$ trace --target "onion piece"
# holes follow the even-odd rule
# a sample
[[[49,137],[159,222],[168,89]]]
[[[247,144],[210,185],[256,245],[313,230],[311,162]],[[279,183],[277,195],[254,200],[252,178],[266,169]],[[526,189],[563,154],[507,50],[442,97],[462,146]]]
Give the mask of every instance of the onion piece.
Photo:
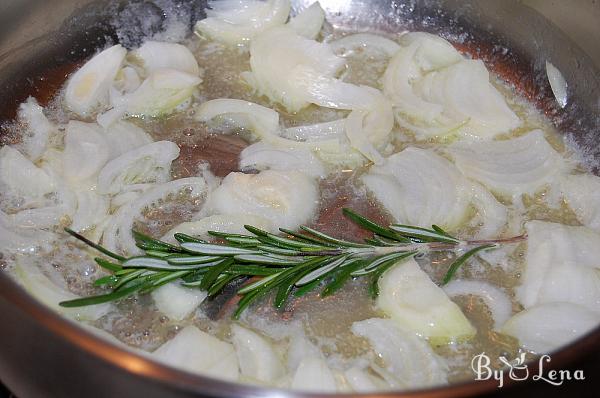
[[[289,0],[274,0],[260,1],[254,0],[242,2],[235,0],[227,0],[223,1],[209,1],[210,9],[206,9],[207,17],[197,22],[194,29],[196,34],[201,35],[232,45],[238,45],[246,43],[252,39],[258,34],[272,27],[284,24],[288,18],[291,6]]]
[[[447,383],[448,366],[443,359],[434,353],[427,341],[402,328],[395,321],[388,319],[373,318],[353,323],[351,329],[354,334],[368,339],[377,356],[385,362],[386,369],[394,378],[399,387],[406,389],[428,387]]]
[[[295,229],[300,225],[306,223],[316,214],[319,194],[316,182],[299,171],[283,172],[268,170],[256,174],[231,173],[224,178],[221,185],[212,192],[206,204],[206,209],[212,213],[225,215],[242,214],[256,215],[267,219],[279,228]]]
[[[29,228],[21,228],[15,225],[13,218],[0,210],[0,246],[4,252],[26,252],[31,253],[35,252],[37,248],[47,249],[51,249],[50,243],[56,239],[56,235],[50,232],[44,230]]]
[[[235,348],[238,361],[240,367],[241,375],[253,380],[260,382],[269,383],[275,381],[284,375],[284,367],[278,355],[271,344],[263,337],[256,333],[237,324],[231,325],[232,341]]]
[[[559,186],[561,193],[567,203],[576,215],[579,222],[595,231],[600,232],[600,177],[589,174],[579,174],[575,175],[569,175],[560,180]]]
[[[470,295],[479,296],[484,302],[490,311],[494,322],[494,328],[498,329],[512,316],[512,305],[508,296],[504,291],[497,287],[485,282],[469,280],[453,280],[442,288],[449,297],[465,295]]]
[[[132,255],[142,253],[136,245],[131,232],[135,219],[141,214],[143,210],[164,199],[170,195],[175,194],[186,188],[191,189],[191,194],[195,196],[205,195],[207,191],[207,186],[205,180],[199,177],[191,177],[176,180],[166,183],[157,185],[149,189],[133,201],[126,204],[119,208],[111,217],[103,232],[102,241],[103,245],[108,249],[115,252],[121,252]]]
[[[308,357],[301,361],[295,373],[291,384],[291,388],[307,392],[332,393],[337,391],[337,386],[334,374],[324,360],[318,357]]]
[[[519,340],[521,346],[538,354],[546,354],[554,351],[572,342],[593,329],[600,324],[600,315],[576,304],[559,302],[553,302],[532,307],[518,313],[508,320],[501,329],[502,333],[513,336]]]
[[[92,321],[96,320],[110,312],[112,308],[111,304],[107,303],[74,308],[66,308],[59,306],[60,302],[79,298],[79,297],[55,283],[42,272],[36,264],[26,263],[22,256],[18,256],[16,261],[15,272],[17,279],[30,294],[45,305],[51,308],[59,313],[78,320],[87,321]]]
[[[550,146],[541,130],[534,130],[524,135],[513,139],[498,141],[485,141],[459,142],[451,145],[447,150],[455,161],[456,166],[467,176],[482,183],[491,190],[510,197],[514,199],[523,194],[533,194],[539,190],[546,184],[554,182],[557,176],[564,172],[568,167],[559,153]]]
[[[526,223],[526,229],[528,237],[528,246],[526,258],[526,265],[521,278],[521,285],[516,288],[516,297],[526,309],[536,305],[553,302],[569,302],[581,305],[592,311],[600,312],[600,264],[598,260],[600,256],[600,234],[584,227],[576,227],[539,221],[531,221]]]
[[[28,128],[23,136],[23,151],[31,161],[37,161],[47,149],[49,137],[57,132],[57,127],[47,119],[43,112],[43,108],[38,103],[36,99],[32,97],[28,97],[26,101],[20,104],[18,111],[18,118],[27,125]]]
[[[77,204],[77,208],[72,217],[72,222],[70,228],[75,231],[80,232],[91,229],[102,223],[108,215],[109,206],[109,202],[108,198],[102,195],[99,195],[93,187],[82,186],[75,189],[74,193],[76,197]]]
[[[144,70],[146,76],[159,69],[166,68],[178,70],[196,76],[200,76],[201,71],[194,56],[188,48],[180,44],[154,41],[149,40],[144,42],[139,48],[129,53],[128,57],[133,63],[141,66]]]
[[[441,288],[437,286],[412,258],[395,266],[383,274],[379,282],[380,293],[377,299],[377,306],[400,326],[428,339],[433,344],[441,344],[470,339],[475,335],[476,330],[467,319],[457,305],[451,301]]]
[[[390,385],[380,378],[370,374],[366,371],[356,366],[345,371],[344,376],[345,380],[353,391],[361,393],[364,392],[366,393],[379,391],[389,389]]]
[[[109,126],[105,131],[105,137],[111,150],[111,158],[117,157],[125,153],[152,143],[153,141],[152,137],[141,128],[130,122],[120,121]]]
[[[241,152],[239,165],[241,170],[252,169],[257,170],[298,171],[315,178],[323,178],[327,174],[323,165],[319,159],[310,151],[306,149],[271,145],[263,142],[258,142],[247,147]]]
[[[395,42],[383,36],[367,33],[357,33],[348,35],[328,43],[337,55],[345,56],[349,52],[354,49],[361,48],[367,51],[375,50],[381,52],[387,56],[390,57],[394,56],[401,48],[401,46]]]
[[[310,125],[304,125],[286,128],[281,133],[284,138],[300,141],[312,141],[310,142],[320,141],[332,138],[338,138],[345,134],[345,127],[346,119],[333,120],[335,121],[318,123]]]
[[[172,282],[152,291],[151,295],[158,310],[172,320],[180,321],[188,317],[207,297],[207,292],[194,288],[189,288],[182,286],[176,282]]]
[[[194,326],[187,326],[180,331],[175,337],[162,345],[151,354],[152,358],[162,363],[194,373],[223,380],[233,381],[238,379],[239,375],[238,366],[234,349],[232,345],[222,341],[213,336],[201,331]]]
[[[179,148],[175,143],[168,141],[158,141],[130,151],[108,162],[100,172],[98,178],[98,192],[102,194],[115,194],[121,191],[125,185],[151,182],[154,183],[165,183],[169,178],[171,162],[179,156]]]
[[[298,34],[309,39],[316,39],[320,32],[325,19],[325,12],[318,1],[316,1],[293,18],[286,24]]]
[[[183,233],[192,236],[198,237],[202,239],[210,239],[211,237],[208,233],[208,231],[243,234],[248,232],[243,225],[251,225],[264,230],[276,232],[276,230],[270,221],[262,217],[248,214],[235,214],[233,215],[214,215],[203,218],[197,221],[185,222],[178,225],[173,228],[162,237],[163,241],[175,243],[174,233]]]
[[[126,56],[127,50],[120,45],[115,45],[103,51],[96,55],[87,62],[69,78],[65,92],[65,104],[68,109],[80,116],[84,117],[88,116],[97,109],[108,105],[109,94],[109,90]]]
[[[17,150],[9,146],[3,146],[0,150],[0,182],[5,192],[9,194],[13,194],[24,198],[28,202],[40,200],[45,194],[53,192],[56,188],[56,183],[46,171],[37,167]]]
[[[397,222],[416,226],[427,227],[436,224],[450,229],[458,225],[465,219],[469,205],[469,192],[467,182],[460,172],[448,161],[431,151],[413,147],[409,147],[389,157],[384,165],[371,167],[368,173],[362,176],[362,180],[367,187],[391,214]]]
[[[105,136],[96,124],[84,123],[72,120],[67,125],[65,137],[65,148],[63,154],[63,165],[65,178],[71,182],[80,182],[95,176],[104,166],[109,159],[111,150]]]
[[[551,88],[557,102],[562,109],[567,105],[568,101],[568,86],[566,81],[561,73],[553,64],[548,61],[547,60],[545,64],[547,76]]]

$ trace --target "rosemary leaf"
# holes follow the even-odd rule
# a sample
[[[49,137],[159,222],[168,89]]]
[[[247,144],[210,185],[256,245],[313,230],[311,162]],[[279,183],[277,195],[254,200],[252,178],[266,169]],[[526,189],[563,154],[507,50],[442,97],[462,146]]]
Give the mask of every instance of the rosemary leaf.
[[[476,247],[468,251],[454,261],[450,266],[447,272],[442,281],[442,285],[447,284],[452,279],[454,275],[461,266],[471,257],[477,253],[484,250],[496,247],[495,243]]]

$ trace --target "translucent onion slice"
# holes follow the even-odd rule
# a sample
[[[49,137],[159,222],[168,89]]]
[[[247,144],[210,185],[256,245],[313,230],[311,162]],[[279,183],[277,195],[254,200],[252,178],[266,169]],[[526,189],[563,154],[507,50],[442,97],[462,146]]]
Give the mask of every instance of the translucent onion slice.
[[[109,205],[109,199],[105,196],[98,194],[94,187],[88,187],[84,185],[74,190],[75,197],[76,195],[77,206],[76,210],[72,217],[72,222],[70,228],[79,232],[91,229],[102,223],[108,215]]]
[[[560,182],[560,190],[567,203],[576,215],[578,220],[584,225],[600,233],[600,177],[590,174],[566,175]]]
[[[247,147],[241,152],[239,165],[241,170],[262,170],[291,171],[298,171],[312,177],[321,178],[326,176],[326,172],[322,163],[312,152],[307,149],[272,145],[262,142],[258,142]]]
[[[111,156],[111,150],[104,134],[96,124],[86,123],[71,120],[67,126],[65,136],[65,148],[63,154],[63,161],[64,175],[66,179],[72,182],[80,182],[95,176],[104,166]]]
[[[152,143],[153,141],[152,137],[141,128],[129,122],[122,121],[109,125],[109,127],[105,130],[105,137],[111,150],[111,158],[117,157],[125,153]]]
[[[136,246],[135,241],[131,233],[135,219],[140,216],[143,211],[160,201],[164,200],[170,195],[176,194],[185,189],[191,190],[191,194],[196,197],[206,194],[207,189],[207,185],[204,179],[199,177],[192,177],[175,180],[167,183],[157,185],[144,192],[134,200],[122,206],[112,215],[103,232],[102,241],[103,245],[114,252],[120,252],[132,255],[141,253],[140,249]]]
[[[308,357],[301,361],[294,375],[291,386],[294,389],[307,392],[332,393],[337,391],[337,386],[334,374],[325,361],[318,357]]]
[[[223,215],[244,214],[256,215],[270,220],[274,225],[281,228],[296,229],[299,225],[307,223],[316,213],[319,195],[317,184],[313,179],[298,171],[282,172],[271,170],[267,170],[256,174],[231,173],[224,178],[221,185],[212,192],[206,205],[208,210],[214,213]]]
[[[237,380],[239,376],[238,366],[236,356],[233,345],[222,341],[213,336],[201,331],[194,326],[187,326],[180,331],[175,337],[162,345],[151,354],[153,358],[168,365],[201,375],[229,381]]]
[[[335,53],[344,56],[356,49],[362,49],[365,51],[378,51],[389,57],[393,56],[402,48],[399,44],[383,36],[369,33],[359,33],[348,35],[329,43]]]
[[[336,56],[327,44],[308,39],[299,35],[292,29],[288,27],[277,27],[264,32],[252,41],[250,49],[250,58],[251,72],[242,73],[243,78],[259,93],[268,97],[273,101],[282,104],[290,111],[297,111],[305,107],[311,102],[307,96],[306,85],[312,84],[306,80],[315,75],[319,77],[331,78],[342,68],[345,63],[343,59]],[[309,70],[311,77],[298,71]],[[313,84],[318,84],[314,79]]]
[[[318,1],[316,1],[293,18],[289,22],[287,25],[291,28],[298,34],[309,39],[316,39],[320,32],[325,19],[325,12]]]
[[[553,93],[558,104],[563,108],[567,105],[568,99],[567,83],[562,74],[553,64],[548,61],[545,62],[547,77]]]
[[[151,295],[158,310],[172,320],[176,321],[180,321],[188,317],[207,297],[207,293],[196,288],[190,288],[184,287],[176,282],[172,282],[152,291]]]
[[[494,323],[494,328],[498,329],[512,316],[512,304],[507,294],[501,289],[486,282],[470,280],[453,280],[442,288],[449,297],[465,295],[472,295],[480,297],[484,302],[491,313]]]
[[[212,238],[208,231],[222,232],[227,233],[245,234],[248,232],[243,225],[251,225],[264,230],[271,231],[276,231],[276,227],[274,227],[270,221],[262,217],[245,214],[237,214],[233,215],[214,215],[203,218],[197,221],[184,222],[178,225],[173,228],[163,236],[162,240],[168,242],[175,243],[174,233],[181,233],[207,240]]]
[[[284,375],[284,367],[278,355],[273,347],[266,338],[252,331],[237,324],[231,325],[232,341],[235,348],[241,373],[241,375],[253,380],[266,383],[272,383]]]
[[[188,48],[181,44],[153,41],[149,40],[144,42],[139,48],[129,53],[128,57],[132,62],[141,66],[144,70],[146,76],[159,69],[166,68],[178,70],[192,75],[199,76],[201,71],[194,56]]]
[[[98,192],[102,194],[115,194],[121,191],[125,185],[153,182],[154,183],[161,183],[166,182],[169,178],[171,162],[179,156],[179,148],[175,143],[168,141],[158,141],[127,152],[120,156],[108,162],[101,170],[98,177]]]
[[[434,224],[449,228],[455,227],[465,219],[470,202],[470,196],[469,187],[461,173],[448,161],[432,151],[411,147],[387,158],[386,163],[381,166],[373,166],[361,179],[367,187],[391,214],[397,222],[424,227],[430,227]]]
[[[380,294],[377,299],[377,306],[382,310],[395,322],[402,327],[428,339],[433,344],[441,344],[469,339],[475,335],[476,330],[467,319],[457,305],[449,299],[445,292],[433,282],[414,260],[410,259],[395,266],[386,272],[379,281]]]
[[[361,393],[362,392],[366,393],[390,389],[390,385],[380,378],[371,374],[367,371],[355,366],[349,369],[344,372],[344,379],[353,391]]]
[[[44,195],[52,192],[56,189],[57,183],[48,172],[36,166],[16,149],[7,145],[0,148],[0,182],[5,193],[22,197],[28,202],[40,200]]]
[[[600,235],[585,227],[576,227],[539,221],[531,221],[526,224],[526,229],[528,236],[528,246],[526,258],[526,265],[521,278],[521,285],[516,288],[516,297],[526,309],[539,304],[554,302],[569,302],[581,305],[592,311],[600,312],[600,264],[598,260],[600,256]]]
[[[210,9],[206,10],[207,18],[196,22],[195,33],[232,45],[246,44],[258,34],[272,27],[284,24],[288,18],[291,6],[289,0],[272,0],[262,1],[254,0],[242,2],[235,0],[227,0],[223,1],[213,1],[209,2]]]
[[[18,113],[18,118],[27,125],[27,129],[23,135],[23,151],[31,161],[35,161],[39,159],[46,150],[50,136],[57,131],[57,127],[47,119],[43,112],[43,108],[38,103],[36,99],[32,97],[28,97],[28,99],[19,106]]]
[[[69,78],[65,92],[65,104],[67,108],[80,116],[88,116],[97,109],[108,105],[109,95],[109,90],[116,76],[120,69],[126,55],[127,50],[120,45],[115,45],[99,53],[87,62]]]
[[[511,197],[519,196],[525,193],[533,194],[542,188],[546,184],[553,182],[555,178],[566,170],[567,166],[561,156],[546,140],[541,130],[534,130],[524,135],[513,139],[498,141],[484,141],[459,142],[450,146],[448,150],[455,161],[456,166],[467,176],[480,182],[493,191]]]
[[[442,358],[436,355],[425,340],[415,335],[412,331],[406,330],[390,319],[373,318],[353,323],[351,330],[354,334],[368,339],[377,356],[383,360],[387,371],[393,376],[399,387],[403,389],[420,388],[443,384],[447,383],[448,366]]]
[[[51,248],[50,242],[54,241],[56,238],[55,234],[44,230],[29,228],[21,228],[16,225],[13,218],[0,210],[0,246],[4,252],[25,252],[30,253],[34,252],[39,248],[50,250]]]
[[[18,255],[15,267],[15,273],[17,279],[30,294],[45,305],[62,314],[81,321],[94,321],[107,314],[112,309],[111,304],[107,303],[75,308],[66,308],[59,306],[60,302],[80,298],[78,296],[58,285],[42,272],[42,271],[36,264],[26,263],[24,258]]]
[[[576,304],[559,302],[554,302],[535,306],[518,313],[506,322],[501,331],[518,339],[522,347],[539,354],[546,354],[554,351],[572,342],[593,329],[600,324],[600,315]]]

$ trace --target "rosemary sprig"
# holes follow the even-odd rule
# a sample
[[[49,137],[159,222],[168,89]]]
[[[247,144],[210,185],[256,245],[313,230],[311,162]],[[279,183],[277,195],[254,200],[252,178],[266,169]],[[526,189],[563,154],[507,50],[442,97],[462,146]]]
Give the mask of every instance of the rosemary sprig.
[[[183,234],[175,234],[178,245],[166,243],[136,231],[132,234],[145,255],[127,258],[111,252],[70,229],[65,229],[69,234],[118,262],[97,258],[96,263],[113,274],[96,279],[95,285],[112,288],[110,293],[61,302],[62,307],[77,307],[114,301],[136,293],[147,293],[173,280],[182,280],[184,286],[206,290],[210,296],[218,295],[225,286],[239,279],[250,280],[237,291],[241,298],[233,317],[238,317],[251,304],[271,292],[275,292],[274,305],[282,308],[291,295],[299,297],[325,284],[320,296],[327,296],[337,292],[349,279],[367,276],[371,278],[369,289],[372,296],[378,295],[378,281],[385,271],[400,261],[431,251],[467,251],[450,265],[441,284],[448,283],[460,267],[476,253],[496,247],[500,244],[517,242],[526,239],[524,235],[506,239],[475,241],[460,240],[435,225],[430,229],[397,224],[384,227],[348,209],[343,209],[344,215],[361,227],[373,233],[373,237],[361,243],[342,240],[303,225],[300,232],[281,229],[285,236],[276,235],[252,226],[244,226],[249,234],[209,233],[225,242],[217,244]]]

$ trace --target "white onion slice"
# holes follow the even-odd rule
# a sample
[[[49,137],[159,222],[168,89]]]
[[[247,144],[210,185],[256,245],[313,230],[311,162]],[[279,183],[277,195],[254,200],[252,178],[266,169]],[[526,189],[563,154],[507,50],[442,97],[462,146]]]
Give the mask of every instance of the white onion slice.
[[[533,194],[539,190],[546,184],[553,182],[557,176],[564,172],[567,166],[561,156],[546,140],[541,130],[534,130],[524,135],[513,139],[498,141],[485,141],[459,142],[450,146],[448,150],[453,157],[456,165],[465,175],[480,182],[493,191],[514,198],[524,193]]]
[[[20,228],[14,224],[13,218],[0,210],[0,246],[3,251],[12,252],[27,252],[31,253],[35,252],[37,248],[47,249],[51,249],[50,243],[56,239],[55,234],[44,230],[29,228]]]
[[[168,141],[158,141],[130,151],[108,162],[100,172],[98,179],[98,192],[102,194],[115,194],[121,191],[125,185],[151,182],[154,183],[162,183],[167,181],[169,177],[171,162],[179,156],[179,148],[175,143]]]
[[[194,373],[223,380],[233,381],[238,379],[239,373],[237,361],[234,349],[232,345],[222,341],[213,336],[201,331],[194,326],[187,326],[180,331],[174,338],[166,342],[150,355],[159,362]]]
[[[392,215],[397,222],[424,227],[430,227],[434,224],[449,228],[455,227],[465,219],[469,205],[470,193],[466,181],[462,175],[450,162],[431,151],[413,147],[409,147],[404,150],[389,157],[383,166],[374,166],[361,178],[366,186]]]
[[[128,57],[135,63],[140,65],[144,70],[145,74],[148,75],[158,69],[165,68],[175,69],[192,75],[199,76],[201,71],[194,56],[188,48],[180,44],[154,41],[149,40],[144,42],[139,48],[129,53]]]
[[[546,354],[558,349],[582,336],[600,324],[600,316],[584,307],[570,303],[555,302],[535,306],[518,313],[508,320],[501,331],[518,339],[521,346],[538,354]]]
[[[401,388],[407,389],[414,388],[422,388],[436,385],[447,384],[448,367],[444,360],[433,352],[427,341],[402,328],[395,321],[388,319],[372,318],[353,323],[351,330],[354,334],[368,339],[377,356],[385,362],[386,369],[394,378]]]
[[[270,221],[262,217],[248,214],[236,214],[232,215],[214,215],[203,218],[197,221],[184,222],[174,227],[163,236],[162,240],[168,242],[175,243],[174,233],[182,233],[203,239],[210,239],[211,237],[207,231],[211,231],[229,233],[245,234],[249,232],[244,227],[244,225],[251,225],[264,230],[270,231],[274,231],[274,227]]]
[[[199,177],[192,177],[175,180],[167,183],[161,184],[149,189],[133,201],[126,204],[119,208],[111,217],[103,232],[102,241],[103,245],[110,250],[117,252],[121,252],[133,255],[141,253],[140,249],[136,246],[135,241],[131,233],[135,219],[147,208],[159,201],[163,200],[170,195],[175,194],[186,188],[191,189],[191,194],[197,196],[206,194],[207,186],[205,180]]]
[[[117,157],[125,153],[152,143],[153,141],[152,137],[141,128],[129,122],[122,121],[109,125],[109,127],[105,130],[105,137],[111,149],[111,158]]]
[[[378,391],[389,389],[390,385],[380,378],[370,374],[365,370],[358,367],[352,367],[344,372],[344,378],[353,391],[360,393],[372,393]]]
[[[122,64],[127,52],[127,50],[120,45],[115,45],[97,54],[72,75],[67,83],[65,94],[65,105],[73,112],[81,116],[88,116],[98,108],[108,105],[109,95],[109,90]]]
[[[271,145],[261,141],[247,147],[241,152],[239,166],[242,171],[249,169],[262,170],[267,169],[279,171],[298,171],[312,177],[321,178],[327,174],[323,165],[319,159],[310,151],[306,149]]]
[[[553,93],[558,104],[563,108],[567,105],[568,99],[568,87],[567,83],[562,74],[553,64],[548,61],[546,61],[545,65],[546,69],[547,77]]]
[[[110,158],[111,152],[109,145],[103,133],[96,124],[84,123],[72,120],[67,125],[65,137],[65,144],[63,164],[65,178],[72,182],[80,182],[95,176],[102,168]]]
[[[333,120],[335,121],[318,123],[310,125],[304,125],[286,128],[282,132],[283,137],[299,141],[320,141],[333,138],[338,138],[345,134],[345,127],[346,119]]]
[[[576,215],[578,220],[584,225],[600,233],[600,177],[590,174],[566,175],[560,182],[560,190],[567,203]]]
[[[292,18],[287,25],[291,28],[298,34],[309,39],[316,39],[320,32],[325,19],[325,12],[318,1],[317,1],[299,13],[296,17]]]
[[[355,34],[351,34],[331,42],[328,43],[336,53],[343,56],[355,49],[360,48],[369,51],[375,50],[381,52],[387,56],[390,57],[394,56],[401,48],[399,44],[383,36],[369,33],[359,33]]]
[[[240,367],[241,375],[253,380],[266,383],[272,383],[284,375],[284,367],[278,355],[271,344],[266,338],[256,333],[237,324],[231,325],[232,338],[232,342],[235,348],[238,361]]]
[[[442,288],[449,297],[465,295],[472,295],[480,297],[484,302],[491,313],[494,323],[494,328],[498,329],[512,316],[512,304],[507,294],[501,289],[486,282],[467,280],[453,280]]]
[[[526,309],[539,304],[559,301],[564,302],[569,302],[581,305],[592,311],[600,312],[600,264],[598,260],[600,256],[600,235],[585,227],[576,227],[539,221],[531,221],[526,224],[528,239],[528,246],[526,258],[526,265],[521,278],[521,285],[516,288],[516,297]]]
[[[77,202],[77,208],[72,217],[72,222],[70,228],[79,232],[91,229],[98,225],[100,225],[108,215],[109,205],[109,201],[107,197],[100,195],[91,187],[82,186],[74,190]]]
[[[26,201],[33,201],[38,200],[44,195],[53,192],[56,187],[56,183],[47,172],[42,169],[37,167],[17,150],[9,146],[3,146],[0,150],[0,181],[6,193],[13,194],[24,197]]]
[[[469,339],[475,335],[476,330],[467,319],[457,305],[449,299],[445,292],[432,281],[412,258],[396,265],[385,273],[379,281],[380,294],[377,299],[377,306],[381,309],[395,322],[402,327],[428,339],[433,344],[441,344]]]
[[[151,295],[158,310],[169,318],[176,321],[180,321],[188,317],[207,297],[207,292],[194,288],[189,288],[182,286],[177,282],[173,282],[162,286],[157,289],[152,291]]]
[[[235,0],[227,0],[223,1],[213,1],[209,2],[210,9],[206,10],[207,18],[197,22],[194,29],[196,33],[232,45],[238,45],[246,43],[252,39],[258,34],[272,27],[284,24],[288,18],[291,6],[289,0],[272,0],[262,1],[254,0],[242,2]]]
[[[57,131],[57,127],[47,119],[43,112],[43,108],[38,103],[36,99],[32,97],[28,97],[28,99],[19,106],[18,113],[18,117],[22,122],[26,123],[28,128],[23,136],[23,148],[24,152],[30,160],[35,161],[39,159],[46,150],[50,136]]]
[[[309,357],[301,361],[294,375],[291,386],[294,389],[307,392],[332,393],[337,391],[337,386],[334,374],[324,360],[318,357]]]
[[[224,178],[221,185],[212,192],[207,203],[206,208],[214,213],[227,215],[240,214],[256,215],[270,220],[274,226],[282,228],[295,229],[300,225],[308,222],[316,213],[319,195],[317,184],[313,179],[298,171],[282,172],[271,170],[267,170],[256,174],[231,173]]]

